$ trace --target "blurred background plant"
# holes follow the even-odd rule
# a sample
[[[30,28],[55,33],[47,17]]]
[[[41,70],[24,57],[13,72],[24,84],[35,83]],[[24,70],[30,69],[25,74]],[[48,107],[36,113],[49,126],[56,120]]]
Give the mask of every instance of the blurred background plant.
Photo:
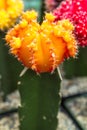
[[[44,4],[45,2],[45,7],[46,11],[52,11],[57,7],[58,7],[60,3],[62,0],[45,0]]]

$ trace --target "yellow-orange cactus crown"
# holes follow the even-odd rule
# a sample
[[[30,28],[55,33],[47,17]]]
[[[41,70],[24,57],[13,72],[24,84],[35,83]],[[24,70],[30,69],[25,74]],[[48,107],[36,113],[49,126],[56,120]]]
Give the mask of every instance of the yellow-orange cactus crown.
[[[0,28],[1,30],[6,29],[13,25],[15,22],[17,17],[22,13],[23,9],[23,1],[21,0],[0,0]]]
[[[20,23],[15,26],[10,30],[8,32],[6,36],[6,39],[7,43],[10,47],[10,52],[16,56],[25,66],[34,70],[39,73],[46,72],[53,72],[56,67],[67,57],[75,57],[75,56],[77,52],[77,44],[74,36],[72,33],[74,29],[74,27],[70,21],[68,20],[63,20],[56,22],[53,20],[55,19],[53,15],[50,13],[46,13],[45,18],[45,20],[43,20],[42,24],[37,23],[37,14],[33,9],[32,11],[28,11],[23,13]]]

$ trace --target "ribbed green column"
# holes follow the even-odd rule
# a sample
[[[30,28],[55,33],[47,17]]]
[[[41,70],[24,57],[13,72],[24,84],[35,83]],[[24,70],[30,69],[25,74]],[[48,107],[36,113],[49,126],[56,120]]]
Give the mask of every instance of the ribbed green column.
[[[9,50],[7,46],[6,45],[5,40],[5,36],[6,32],[4,32],[0,31],[0,79],[1,77],[0,82],[1,82],[0,84],[1,84],[0,88],[1,86],[0,90],[3,91],[4,95],[4,100],[7,95],[8,94],[12,92],[17,89],[17,81],[19,76],[20,70],[21,72],[22,67],[15,58],[11,55],[9,55]]]
[[[7,48],[6,48],[4,39],[5,35],[5,33],[4,32],[0,32],[0,68],[1,82],[0,80],[1,84],[1,92],[2,90],[4,92],[4,96],[10,92],[12,90],[10,90],[12,87],[12,82],[14,82],[10,79],[13,79],[11,74],[11,70],[9,65],[8,64],[9,60],[8,62],[8,55],[7,57],[8,53]],[[14,88],[14,83],[13,86]]]
[[[56,130],[58,124],[58,120],[57,117],[60,101],[60,94],[59,96],[60,90],[60,80],[58,75],[57,72],[55,72],[52,74],[46,73],[39,75],[38,76],[35,72],[28,70],[26,74],[23,77],[19,78],[18,87],[20,93],[21,101],[21,107],[19,107],[19,111],[20,125],[20,130]]]

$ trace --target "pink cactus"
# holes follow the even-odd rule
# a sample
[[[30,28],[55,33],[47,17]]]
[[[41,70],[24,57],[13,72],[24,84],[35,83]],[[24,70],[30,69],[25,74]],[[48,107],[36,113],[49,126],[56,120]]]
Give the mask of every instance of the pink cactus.
[[[74,33],[78,41],[79,45],[84,46],[82,47],[87,46],[87,0],[66,0],[62,2],[58,8],[53,11],[55,12],[53,12],[56,17],[56,20],[65,19],[70,19],[74,25],[75,26],[75,30]]]

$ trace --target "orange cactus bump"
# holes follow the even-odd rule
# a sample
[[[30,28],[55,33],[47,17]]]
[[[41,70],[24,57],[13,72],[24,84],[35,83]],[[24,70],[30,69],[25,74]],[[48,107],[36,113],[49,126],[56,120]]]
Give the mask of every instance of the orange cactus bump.
[[[72,32],[74,30],[74,26],[72,24],[69,20],[63,20],[56,22],[54,22],[55,18],[52,13],[46,13],[45,18],[42,23],[41,26],[37,21],[37,14],[36,12],[32,10],[33,11],[27,11],[23,13],[21,19],[20,23],[15,26],[15,27],[8,31],[6,38],[7,43],[10,47],[10,52],[16,56],[26,67],[36,71],[37,73],[48,72],[53,72],[54,70],[65,58],[70,57],[75,57],[75,56],[77,52],[77,44]]]
[[[16,19],[21,13],[23,9],[23,4],[22,0],[0,0],[0,28],[1,30],[6,29],[13,25],[15,23]]]

